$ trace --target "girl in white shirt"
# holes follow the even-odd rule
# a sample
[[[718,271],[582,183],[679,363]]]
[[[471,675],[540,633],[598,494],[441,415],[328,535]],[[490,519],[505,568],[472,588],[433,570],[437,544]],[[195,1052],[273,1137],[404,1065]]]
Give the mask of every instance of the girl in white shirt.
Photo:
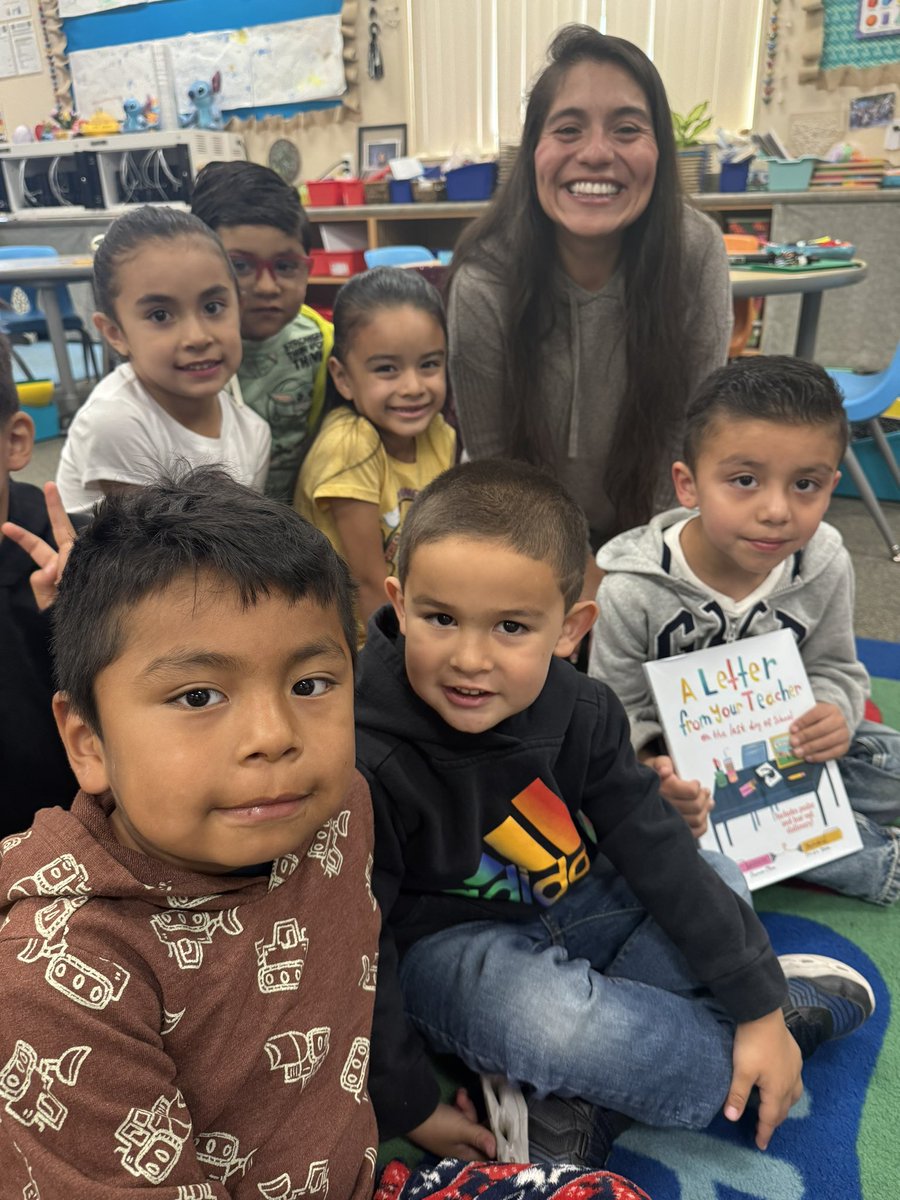
[[[230,262],[216,234],[193,215],[164,207],[144,207],[132,211],[113,222],[94,260],[94,285],[98,308],[93,321],[105,340],[127,361],[99,383],[71,423],[56,479],[67,510],[84,511],[104,494],[144,484],[183,465],[222,464],[238,481],[261,490],[267,469],[271,436],[266,422],[223,390],[241,363],[239,298]]]

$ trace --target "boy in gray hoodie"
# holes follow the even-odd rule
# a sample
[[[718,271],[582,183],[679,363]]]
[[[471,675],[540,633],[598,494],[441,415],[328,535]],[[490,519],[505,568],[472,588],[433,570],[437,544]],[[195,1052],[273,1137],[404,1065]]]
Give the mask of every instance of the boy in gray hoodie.
[[[627,709],[635,751],[660,775],[662,794],[681,812],[697,838],[705,831],[712,798],[698,782],[678,778],[664,742],[659,715],[642,669],[644,662],[786,628],[794,633],[817,703],[790,727],[793,752],[813,763],[837,759],[864,846],[856,853],[806,872],[803,878],[884,906],[900,896],[900,816],[900,732],[863,719],[869,677],[856,655],[853,631],[854,570],[838,531],[823,522],[847,443],[848,426],[838,390],[822,367],[787,356],[742,358],[706,378],[686,411],[684,459],[675,463],[671,473],[681,507],[658,515],[648,525],[620,535],[598,551],[597,563],[603,570],[589,671],[612,687]]]

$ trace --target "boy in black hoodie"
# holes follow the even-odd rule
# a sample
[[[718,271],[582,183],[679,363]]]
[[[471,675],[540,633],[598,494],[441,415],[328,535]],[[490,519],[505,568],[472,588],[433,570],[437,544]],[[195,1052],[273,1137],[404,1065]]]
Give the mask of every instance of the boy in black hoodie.
[[[634,1119],[658,1125],[701,1129],[722,1109],[735,1121],[758,1088],[757,1143],[762,1150],[801,1092],[801,1056],[859,1026],[873,1011],[872,989],[846,965],[808,955],[777,959],[751,907],[738,868],[723,856],[700,853],[684,821],[660,797],[656,774],[635,761],[623,708],[611,691],[565,661],[594,622],[596,604],[580,599],[587,542],[586,518],[557,482],[523,464],[486,459],[452,468],[421,492],[407,518],[396,577],[385,583],[391,604],[372,617],[357,683],[357,754],[374,800],[376,836],[373,884],[383,915],[370,1087],[382,1138],[404,1133],[432,1152],[474,1158],[490,1153],[491,1140],[464,1094],[455,1107],[441,1103],[426,1047],[458,1055],[475,1071],[505,1075],[527,1089],[530,1159],[601,1166],[616,1135]]]
[[[51,703],[53,694],[49,614],[38,610],[29,580],[36,567],[28,553],[0,530],[0,838],[29,827],[39,807],[58,805],[69,808],[78,786],[71,771],[53,717]],[[30,416],[21,410],[13,378],[8,341],[0,335],[0,524],[9,521],[51,544],[53,540],[50,519],[43,493],[37,487],[11,480],[10,475],[28,465],[34,445],[34,425]]]

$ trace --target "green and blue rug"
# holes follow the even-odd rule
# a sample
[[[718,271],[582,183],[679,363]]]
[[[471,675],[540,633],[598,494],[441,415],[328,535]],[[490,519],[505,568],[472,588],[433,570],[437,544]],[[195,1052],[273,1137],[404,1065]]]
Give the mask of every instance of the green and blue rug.
[[[812,952],[843,959],[868,977],[876,994],[876,1013],[866,1026],[850,1038],[821,1048],[804,1068],[805,1095],[762,1154],[753,1145],[753,1123],[747,1119],[735,1127],[721,1118],[703,1133],[666,1132],[638,1126],[626,1132],[617,1143],[608,1167],[633,1180],[655,1200],[898,1200],[900,1196],[900,1032],[892,1018],[892,1003],[900,997],[900,908],[882,909],[829,893],[796,886],[777,886],[757,892],[755,900],[777,953]],[[872,695],[884,722],[900,729],[900,645],[859,639],[859,651],[872,676]]]

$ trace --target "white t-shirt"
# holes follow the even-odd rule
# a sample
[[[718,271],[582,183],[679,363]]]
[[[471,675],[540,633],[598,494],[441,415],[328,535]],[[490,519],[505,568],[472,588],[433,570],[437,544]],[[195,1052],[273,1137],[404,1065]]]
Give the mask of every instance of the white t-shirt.
[[[172,418],[149,394],[138,380],[130,364],[121,365],[98,384],[73,419],[61,455],[56,481],[67,512],[87,511],[102,495],[98,480],[139,485],[149,483],[186,462],[192,466],[219,463],[238,481],[261,492],[267,475],[271,438],[270,429],[264,420],[225,391],[219,393],[222,418],[220,437],[210,438],[191,431]]]

